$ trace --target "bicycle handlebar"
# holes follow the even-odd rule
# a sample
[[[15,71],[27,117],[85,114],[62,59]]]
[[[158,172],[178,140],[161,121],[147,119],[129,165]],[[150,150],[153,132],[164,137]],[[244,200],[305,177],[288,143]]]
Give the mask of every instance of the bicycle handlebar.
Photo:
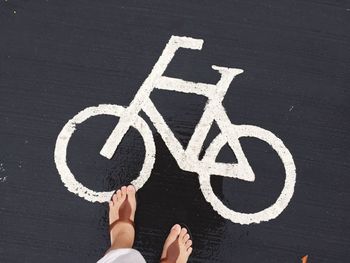
[[[176,49],[181,48],[199,50],[201,50],[204,42],[202,39],[196,39],[188,37],[184,37],[176,36],[172,35],[168,43],[168,45],[176,47]]]

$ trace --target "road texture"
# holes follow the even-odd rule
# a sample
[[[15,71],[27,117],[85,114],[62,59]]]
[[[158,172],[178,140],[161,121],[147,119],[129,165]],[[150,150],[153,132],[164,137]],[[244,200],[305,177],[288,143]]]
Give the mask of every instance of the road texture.
[[[293,196],[287,207],[277,218],[259,224],[241,225],[221,217],[205,199],[201,192],[197,174],[181,170],[160,136],[144,112],[139,113],[152,128],[156,149],[156,160],[150,178],[138,192],[138,208],[136,216],[136,247],[149,262],[158,262],[163,242],[171,226],[178,222],[185,223],[192,232],[194,250],[189,262],[207,263],[256,262],[296,263],[305,255],[309,255],[309,262],[349,262],[350,250],[350,189],[350,87],[350,2],[324,0],[296,1],[156,1],[42,1],[0,0],[0,262],[95,262],[103,255],[109,244],[107,203],[91,203],[67,190],[62,181],[54,160],[55,143],[62,128],[74,115],[88,107],[103,104],[129,105],[172,35],[204,39],[202,51],[184,50],[177,52],[164,75],[191,81],[216,84],[220,76],[210,65],[238,68],[245,70],[233,80],[222,103],[232,123],[256,125],[272,132],[282,140],[293,156],[296,168],[296,182]],[[67,163],[78,182],[95,191],[111,191],[136,179],[146,155],[141,135],[133,128],[127,132],[111,161],[98,153],[118,121],[117,117],[105,115],[91,118],[78,126],[70,141],[67,153]],[[285,176],[283,164],[268,144],[255,138],[240,138],[242,148],[256,176],[255,183],[212,175],[211,185],[219,199],[232,210],[244,213],[258,212],[272,205],[283,189]],[[207,103],[204,96],[160,90],[152,92],[151,99],[182,145],[186,147]],[[216,161],[235,162],[237,156],[225,145]],[[215,122],[203,146],[203,152],[220,130]]]

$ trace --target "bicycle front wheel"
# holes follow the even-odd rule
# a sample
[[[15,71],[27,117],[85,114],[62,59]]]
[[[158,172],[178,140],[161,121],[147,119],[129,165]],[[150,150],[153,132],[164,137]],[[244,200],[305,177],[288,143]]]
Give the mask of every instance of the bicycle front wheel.
[[[276,202],[269,207],[261,211],[254,213],[244,213],[233,211],[223,204],[214,193],[210,183],[210,177],[212,175],[203,168],[199,174],[200,188],[207,202],[209,202],[216,211],[223,217],[230,220],[235,223],[244,224],[258,223],[276,218],[288,205],[293,195],[296,178],[296,170],[293,158],[290,152],[281,140],[271,132],[256,126],[248,125],[233,125],[231,129],[239,137],[251,137],[259,139],[269,144],[279,156],[284,166],[285,172],[285,177],[284,186]],[[219,134],[213,141],[208,148],[202,160],[208,164],[214,163],[217,156],[221,149],[227,142],[223,134]]]
[[[102,104],[100,105],[86,108],[80,112],[67,122],[59,134],[55,144],[54,158],[58,172],[59,172],[62,181],[69,191],[91,202],[108,202],[115,191],[100,192],[96,192],[86,187],[76,180],[67,164],[67,150],[70,139],[76,129],[76,125],[83,123],[85,121],[91,117],[101,115],[111,115],[120,117],[125,110],[125,108],[118,105]],[[144,141],[145,149],[145,160],[139,175],[136,179],[131,182],[137,190],[143,186],[150,176],[155,160],[155,145],[152,133],[146,122],[141,117],[136,116],[134,123],[131,124],[141,135]]]

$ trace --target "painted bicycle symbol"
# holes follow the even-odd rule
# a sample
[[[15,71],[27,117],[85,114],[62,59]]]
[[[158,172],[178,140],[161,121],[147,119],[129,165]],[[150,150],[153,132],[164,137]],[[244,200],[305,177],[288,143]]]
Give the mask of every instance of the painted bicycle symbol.
[[[275,218],[286,208],[293,194],[296,177],[296,170],[292,155],[281,140],[269,131],[253,125],[238,125],[232,124],[222,104],[223,99],[231,82],[237,75],[243,73],[242,69],[212,66],[221,76],[219,81],[215,84],[197,83],[169,77],[162,75],[179,48],[201,50],[204,40],[186,37],[172,36],[165,47],[161,55],[149,75],[145,80],[136,94],[130,105],[126,107],[118,105],[102,104],[84,109],[67,122],[59,134],[56,143],[54,157],[58,171],[64,184],[70,191],[91,202],[105,202],[109,200],[113,192],[96,192],[86,187],[77,181],[68,166],[66,160],[68,143],[78,124],[82,123],[91,117],[101,115],[111,115],[119,117],[119,121],[102,148],[100,154],[109,159],[113,156],[120,142],[130,127],[134,127],[141,135],[144,141],[145,149],[145,158],[139,176],[131,182],[137,189],[141,188],[150,176],[155,160],[155,145],[152,133],[148,125],[138,114],[141,110],[146,113],[178,164],[181,169],[198,174],[201,190],[205,198],[221,216],[235,223],[246,224],[257,223]],[[279,156],[284,166],[285,172],[284,186],[278,198],[274,204],[264,210],[254,213],[243,213],[234,211],[224,205],[214,193],[210,183],[210,176],[215,175],[233,178],[254,183],[255,175],[243,151],[239,141],[239,137],[252,137],[257,138],[269,144]],[[150,93],[155,89],[159,89],[187,93],[192,93],[204,96],[208,98],[203,114],[192,135],[185,150],[156,108],[150,98]],[[235,154],[237,162],[233,164],[216,162],[216,157],[223,146],[228,143]],[[199,159],[200,152],[210,128],[215,120],[221,132],[211,143],[206,150],[203,158]]]

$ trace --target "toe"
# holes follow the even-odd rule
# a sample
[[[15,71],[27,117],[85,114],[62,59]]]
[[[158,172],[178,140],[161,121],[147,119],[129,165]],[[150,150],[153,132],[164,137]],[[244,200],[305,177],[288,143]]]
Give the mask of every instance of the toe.
[[[180,232],[179,238],[181,239],[179,240],[183,240],[184,237],[187,233],[187,229],[186,228],[182,228]]]
[[[126,188],[128,199],[129,200],[134,203],[136,202],[135,196],[136,190],[134,187],[135,186],[130,185]]]
[[[187,240],[185,244],[186,249],[189,249],[187,248],[191,247],[192,243],[192,240]]]
[[[191,247],[189,247],[186,252],[188,256],[192,253],[193,248]]]
[[[114,194],[112,198],[113,203],[116,204],[116,203],[118,199],[118,194]],[[118,191],[119,191],[119,190],[118,189]]]
[[[187,235],[184,235],[183,240],[185,242],[190,239],[190,238],[189,234],[185,234]]]
[[[181,230],[181,226],[177,224],[175,224],[171,229],[169,234],[168,235],[168,236],[164,245],[165,248],[166,246],[166,248],[171,244],[177,239],[179,235]]]
[[[133,185],[129,185],[128,187],[127,185],[127,193],[132,195],[133,194],[137,193],[136,192],[136,190],[134,186]]]
[[[181,230],[181,226],[179,224],[175,224],[172,228],[171,230],[173,231],[178,235],[179,235]]]
[[[126,196],[127,191],[127,187],[125,186],[124,185],[121,189],[122,195],[122,197]]]
[[[118,200],[121,199],[122,194],[121,190],[118,190],[116,195]]]
[[[171,229],[169,234],[168,237],[169,241],[173,242],[174,241],[176,240],[179,235],[181,231],[181,226],[177,224],[175,224]]]
[[[109,201],[109,208],[112,208],[114,204],[113,201]]]

